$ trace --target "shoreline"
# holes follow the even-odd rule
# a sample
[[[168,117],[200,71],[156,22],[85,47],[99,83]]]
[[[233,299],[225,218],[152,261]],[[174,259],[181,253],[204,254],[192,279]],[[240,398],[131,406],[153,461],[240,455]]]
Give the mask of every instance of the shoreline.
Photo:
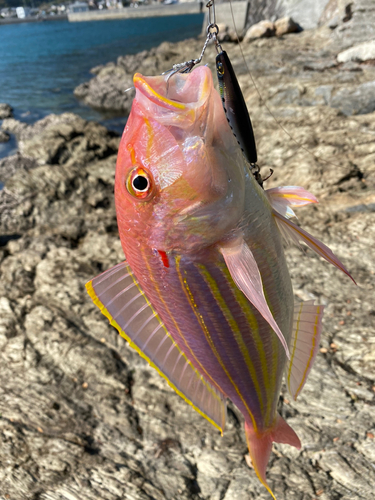
[[[44,21],[55,21],[68,20],[68,15],[64,14],[60,15],[43,17],[41,18],[27,17],[23,19],[15,18],[4,19],[0,19],[0,25],[22,24],[25,23],[46,22]]]

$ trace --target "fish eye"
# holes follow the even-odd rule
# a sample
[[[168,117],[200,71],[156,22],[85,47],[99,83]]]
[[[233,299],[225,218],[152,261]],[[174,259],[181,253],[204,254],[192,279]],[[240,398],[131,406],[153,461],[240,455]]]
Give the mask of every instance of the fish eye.
[[[145,176],[139,175],[133,178],[132,183],[132,184],[135,191],[143,192],[146,191],[149,185],[149,181],[148,180]]]
[[[217,65],[217,70],[219,73],[219,74],[223,75],[224,73],[224,67],[222,63],[220,62],[218,62]]]
[[[146,201],[152,197],[154,192],[153,185],[152,175],[145,168],[141,167],[136,167],[130,171],[127,177],[126,184],[127,191],[134,197],[141,200]]]

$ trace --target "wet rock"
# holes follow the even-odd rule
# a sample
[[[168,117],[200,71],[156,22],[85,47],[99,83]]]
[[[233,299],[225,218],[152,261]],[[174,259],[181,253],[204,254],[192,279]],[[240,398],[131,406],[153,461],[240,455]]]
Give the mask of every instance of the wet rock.
[[[10,138],[10,136],[7,132],[1,131],[0,132],[0,143],[8,142]]]
[[[17,139],[20,136],[21,132],[25,130],[29,126],[25,123],[20,121],[13,118],[6,118],[2,121],[1,128],[2,130],[10,133],[16,135]]]
[[[0,120],[13,117],[13,108],[9,105],[5,103],[0,103]]]
[[[275,32],[276,36],[281,36],[286,34],[299,32],[303,29],[299,26],[299,24],[294,21],[293,18],[288,16],[277,20],[274,24],[275,24]]]
[[[359,44],[338,54],[337,59],[339,63],[345,63],[350,61],[361,62],[371,60],[375,60],[375,40]]]
[[[274,23],[268,20],[264,20],[250,27],[247,31],[244,37],[244,43],[258,38],[268,38],[274,36],[276,31]]]

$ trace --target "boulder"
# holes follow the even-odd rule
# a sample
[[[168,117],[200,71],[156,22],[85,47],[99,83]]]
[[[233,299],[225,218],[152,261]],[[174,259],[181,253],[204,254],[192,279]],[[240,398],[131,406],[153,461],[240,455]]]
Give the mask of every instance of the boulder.
[[[8,142],[10,138],[10,136],[7,132],[0,130],[0,143]]]
[[[15,135],[17,137],[19,137],[23,131],[27,129],[28,125],[25,123],[20,121],[13,118],[5,118],[2,123],[1,128],[3,131],[8,132]]]
[[[0,103],[0,120],[7,118],[13,117],[13,108],[9,105],[5,103]]]
[[[281,36],[286,34],[299,32],[303,29],[299,26],[299,24],[294,21],[292,17],[287,16],[277,20],[274,24],[275,26],[275,32],[276,36]]]
[[[336,60],[340,63],[345,63],[349,61],[360,62],[371,60],[375,60],[375,40],[370,41],[359,44],[339,53]]]
[[[276,31],[274,22],[268,20],[264,20],[250,27],[247,31],[244,37],[244,43],[258,38],[265,38],[274,36]]]
[[[25,156],[36,159],[39,164],[79,164],[86,163],[95,159],[100,159],[116,153],[118,148],[119,140],[118,134],[109,131],[104,127],[95,122],[87,121],[72,113],[65,113],[61,115],[50,115],[23,130],[18,136],[20,152]]]
[[[14,155],[8,156],[4,158],[0,159],[0,182],[4,183],[16,173],[19,170],[29,171],[39,165],[35,159],[28,158],[24,156],[18,152]]]
[[[137,72],[149,76],[160,74],[164,71],[170,69],[174,63],[186,61],[191,59],[190,45],[186,44],[182,51],[176,52],[173,46],[170,42],[164,42],[157,47],[150,50],[119,57],[116,63],[112,62],[102,66],[95,67],[91,71],[95,76],[89,81],[83,83],[74,89],[74,93],[76,97],[80,99],[86,104],[96,109],[120,113],[125,115],[129,114],[134,94],[131,90],[127,92],[128,89],[132,89],[133,85],[133,75]]]
[[[242,38],[239,34],[238,38],[236,31],[232,28],[224,24],[220,24],[219,26],[218,24],[219,29],[218,40],[220,43],[227,42],[238,43],[238,39],[239,39],[241,42]]]

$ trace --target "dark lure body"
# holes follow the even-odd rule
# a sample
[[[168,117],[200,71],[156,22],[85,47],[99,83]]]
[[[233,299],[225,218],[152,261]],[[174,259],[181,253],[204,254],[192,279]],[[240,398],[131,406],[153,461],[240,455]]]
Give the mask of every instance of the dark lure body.
[[[226,51],[221,51],[216,58],[216,65],[220,94],[225,113],[229,124],[236,139],[245,157],[250,164],[256,164],[257,160],[257,154],[254,134],[250,118],[243,95],[234,71]]]

